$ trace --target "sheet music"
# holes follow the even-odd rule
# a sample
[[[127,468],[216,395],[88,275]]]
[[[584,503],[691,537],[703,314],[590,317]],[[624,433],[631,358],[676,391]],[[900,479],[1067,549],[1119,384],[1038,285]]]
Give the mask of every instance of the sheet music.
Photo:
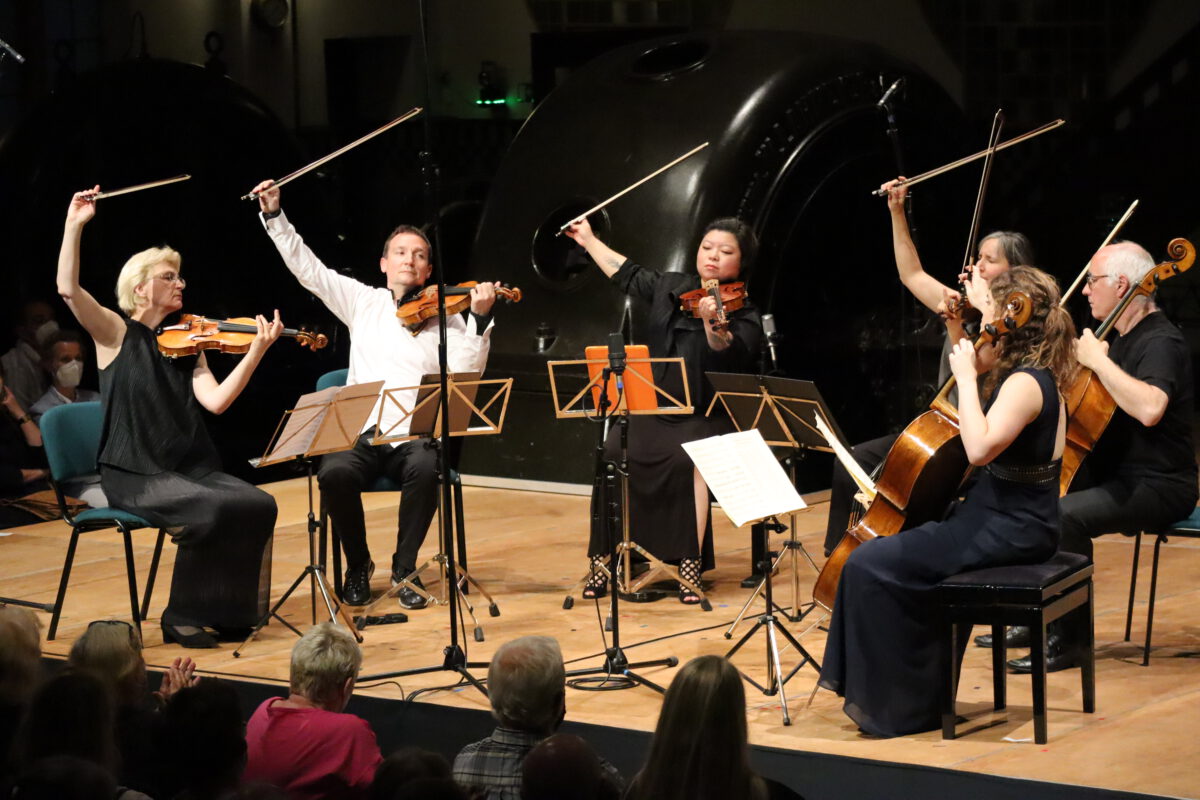
[[[876,492],[875,484],[854,458],[841,440],[830,430],[819,413],[814,415],[816,426],[825,438],[839,460],[859,489],[869,501],[874,499]]]
[[[786,514],[807,506],[757,429],[751,430],[707,438],[682,445],[693,461],[730,520],[738,527],[771,516]]]

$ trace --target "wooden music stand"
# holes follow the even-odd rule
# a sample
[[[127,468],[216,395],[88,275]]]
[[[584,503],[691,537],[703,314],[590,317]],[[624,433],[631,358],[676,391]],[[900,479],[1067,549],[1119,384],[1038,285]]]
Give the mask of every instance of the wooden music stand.
[[[425,374],[420,385],[385,390],[379,404],[376,432],[370,443],[378,445],[424,438],[435,447],[439,446],[443,431],[440,374]],[[499,434],[502,430],[513,379],[482,379],[479,372],[452,373],[447,376],[449,435],[455,437]],[[500,616],[500,610],[493,598],[458,559],[454,564],[456,580],[450,581],[447,574],[449,561],[445,552],[438,552],[392,586],[363,611],[365,615],[406,586],[430,602],[444,604],[450,601],[449,588],[452,584],[457,597],[473,620],[475,641],[483,641],[483,630],[463,589],[464,581],[474,587],[487,600],[490,617]],[[436,598],[412,580],[433,564],[437,564],[443,576],[442,597]],[[400,411],[400,418],[387,429],[383,428],[384,409],[389,403]],[[442,495],[439,491],[438,516],[440,529],[443,514],[452,514],[451,510],[443,508]],[[486,402],[479,402],[480,393]]]
[[[329,586],[316,551],[315,537],[319,527],[314,511],[313,494],[313,458],[320,455],[352,449],[378,398],[383,381],[330,388],[300,396],[294,408],[285,411],[263,456],[250,462],[257,467],[299,460],[306,466],[308,495],[308,539],[310,556],[309,563],[275,604],[259,621],[246,639],[233,653],[236,658],[273,616],[298,635],[303,633],[277,613],[307,575],[310,580],[312,622],[316,624],[316,595],[321,595],[331,621],[344,623],[359,642],[363,640],[352,618]]]

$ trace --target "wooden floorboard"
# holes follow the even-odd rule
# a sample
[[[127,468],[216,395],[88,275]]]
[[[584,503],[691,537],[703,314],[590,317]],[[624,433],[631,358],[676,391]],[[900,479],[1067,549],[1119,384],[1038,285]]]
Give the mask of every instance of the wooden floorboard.
[[[820,691],[807,707],[816,671],[805,665],[785,687],[793,725],[782,726],[778,699],[747,686],[751,738],[757,744],[1009,776],[1184,797],[1200,797],[1200,744],[1195,734],[1200,709],[1200,541],[1176,540],[1163,547],[1150,667],[1142,667],[1139,639],[1144,635],[1152,542],[1144,542],[1132,643],[1122,642],[1133,539],[1111,535],[1096,542],[1097,713],[1082,714],[1079,670],[1056,673],[1049,678],[1049,745],[1034,745],[1029,679],[1010,675],[1008,711],[990,716],[991,671],[988,651],[970,648],[961,680],[960,709],[996,723],[954,741],[942,741],[939,732],[882,741],[861,737],[831,693]],[[587,497],[467,486],[465,493],[470,572],[493,594],[502,614],[491,618],[482,604],[476,610],[486,641],[475,642],[470,619],[460,640],[472,661],[486,661],[500,642],[536,632],[558,637],[570,667],[599,666],[605,644],[594,603],[578,600],[571,611],[561,608],[566,592],[584,574],[588,511]],[[722,635],[750,593],[738,585],[750,566],[748,531],[734,529],[717,510],[715,531],[718,568],[708,574],[714,611],[682,606],[672,595],[656,603],[620,605],[621,640],[631,661],[725,653],[733,643]],[[120,536],[96,532],[82,538],[57,640],[44,644],[47,654],[63,656],[91,619],[129,616]],[[0,540],[0,595],[49,602],[54,599],[68,534],[62,522],[18,528]],[[366,629],[364,675],[438,665],[450,637],[447,605],[410,613],[410,622]],[[286,681],[293,633],[274,622],[235,659],[232,643],[211,651],[188,651],[206,672],[273,681]],[[307,563],[305,483],[300,479],[263,486],[279,500],[280,514],[273,551],[273,596],[281,594]],[[652,730],[661,703],[654,691],[640,688],[611,692],[569,691],[568,714],[573,720],[645,730]],[[369,542],[377,560],[385,565],[393,548],[397,494],[366,495]],[[162,667],[185,650],[162,644],[156,621],[167,600],[174,547],[167,544],[146,630],[147,662]],[[361,690],[384,698],[452,683],[454,675],[438,670]],[[798,516],[799,537],[819,563],[826,509],[820,503]],[[758,633],[733,661],[761,684],[766,678],[765,641]],[[459,688],[422,695],[423,701],[487,710],[486,699],[476,690]],[[308,583],[284,607],[285,618],[301,627],[310,621]],[[134,538],[140,586],[144,583],[155,534],[142,530]],[[803,635],[800,642],[820,660],[826,638],[819,628]],[[777,601],[791,605],[790,569],[785,567],[777,579]],[[669,683],[674,669],[655,666],[638,671],[655,682]],[[801,564],[801,602],[807,602],[815,572]],[[785,671],[800,660],[789,645],[782,652]],[[386,588],[387,572],[383,565],[372,583],[377,593]],[[432,534],[421,557],[433,556],[437,549]],[[442,584],[430,571],[425,583],[438,592]],[[808,625],[785,623],[797,636]],[[400,611],[390,600],[379,611]]]

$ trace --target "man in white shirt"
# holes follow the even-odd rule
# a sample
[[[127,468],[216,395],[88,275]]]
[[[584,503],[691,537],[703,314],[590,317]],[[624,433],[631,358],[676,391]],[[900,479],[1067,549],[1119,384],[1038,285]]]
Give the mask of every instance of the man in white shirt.
[[[301,239],[280,208],[280,191],[266,180],[252,190],[258,195],[263,223],[289,270],[349,328],[351,339],[348,385],[384,380],[385,388],[419,386],[423,375],[439,371],[437,320],[430,320],[415,335],[403,327],[396,315],[396,305],[421,289],[431,273],[431,243],[419,229],[401,224],[387,237],[379,267],[386,277],[386,288],[373,287],[326,268]],[[341,597],[350,605],[363,605],[370,601],[370,579],[375,567],[367,545],[361,492],[382,474],[401,485],[397,540],[391,568],[393,586],[414,572],[417,555],[437,507],[436,453],[421,439],[372,447],[370,443],[377,417],[372,412],[354,449],[322,456],[317,476],[326,508],[341,540],[348,564]],[[494,284],[481,282],[471,290],[470,314],[447,316],[448,369],[453,372],[484,371],[490,343],[491,311],[495,298]],[[408,432],[395,403],[385,403],[380,426],[392,436]],[[411,609],[424,607],[427,598],[407,585],[398,593],[401,606]],[[397,399],[408,408],[414,407],[415,390]],[[423,589],[418,577],[409,581]]]

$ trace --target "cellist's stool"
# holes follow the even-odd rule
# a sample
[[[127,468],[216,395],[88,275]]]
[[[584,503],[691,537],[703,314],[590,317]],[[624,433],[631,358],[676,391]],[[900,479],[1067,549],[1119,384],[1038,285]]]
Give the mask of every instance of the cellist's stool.
[[[993,640],[993,697],[995,710],[1006,708],[1006,654],[1004,627],[1010,625],[1029,626],[1031,635],[1032,680],[1035,740],[1039,745],[1047,743],[1046,702],[1046,641],[1048,624],[1073,611],[1086,615],[1086,639],[1076,656],[1081,668],[1083,711],[1093,713],[1095,709],[1095,685],[1092,566],[1089,559],[1078,554],[1059,552],[1042,564],[995,567],[963,573],[947,578],[936,587],[944,622],[944,663],[950,665],[949,674],[943,676],[942,699],[943,739],[956,739],[956,699],[961,661],[961,644],[969,637],[974,624],[991,625]]]
[[[1143,651],[1142,665],[1148,667],[1157,583],[1159,558],[1161,545],[1171,537],[1200,539],[1200,507],[1196,507],[1188,518],[1175,523],[1159,531],[1146,531],[1155,537],[1153,560],[1150,583],[1146,633]],[[1132,617],[1138,574],[1139,557],[1143,531],[1139,530],[1136,535],[1132,563],[1127,615],[1124,640],[1130,642]]]

